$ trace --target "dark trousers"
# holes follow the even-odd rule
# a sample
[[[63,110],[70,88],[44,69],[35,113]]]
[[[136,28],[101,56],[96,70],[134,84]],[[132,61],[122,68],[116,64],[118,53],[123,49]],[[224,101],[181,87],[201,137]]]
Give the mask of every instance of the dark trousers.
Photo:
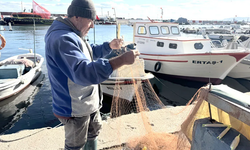
[[[94,113],[93,113],[88,116],[78,117],[73,117],[69,119],[57,118],[64,124],[65,134],[65,150],[78,150],[82,148],[88,140],[95,140],[99,134],[102,126],[101,122],[102,120],[101,119],[100,112],[98,111]]]

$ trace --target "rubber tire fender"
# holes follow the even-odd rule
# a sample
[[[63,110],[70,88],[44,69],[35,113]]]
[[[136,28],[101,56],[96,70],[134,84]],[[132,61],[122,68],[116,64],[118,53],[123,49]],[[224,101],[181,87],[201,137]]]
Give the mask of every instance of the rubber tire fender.
[[[155,72],[158,72],[161,68],[161,62],[157,62],[154,67]]]

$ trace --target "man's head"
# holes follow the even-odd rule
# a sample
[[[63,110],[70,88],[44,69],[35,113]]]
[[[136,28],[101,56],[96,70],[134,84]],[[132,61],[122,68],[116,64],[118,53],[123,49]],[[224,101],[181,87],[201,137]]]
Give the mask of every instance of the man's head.
[[[73,0],[68,8],[67,14],[68,12],[68,17],[69,17],[71,21],[80,32],[81,32],[82,36],[86,36],[89,30],[89,29],[94,27],[94,21],[96,17],[96,13],[94,5],[92,1],[93,0]]]

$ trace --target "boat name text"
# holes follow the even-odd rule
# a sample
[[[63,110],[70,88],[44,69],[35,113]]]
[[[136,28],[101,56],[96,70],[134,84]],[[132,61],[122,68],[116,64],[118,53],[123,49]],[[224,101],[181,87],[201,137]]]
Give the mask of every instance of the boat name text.
[[[223,63],[223,60],[217,61],[207,61],[197,60],[193,60],[192,63],[195,64],[213,64],[211,65],[219,64]]]
[[[137,44],[145,44],[145,42],[141,41],[137,41]]]

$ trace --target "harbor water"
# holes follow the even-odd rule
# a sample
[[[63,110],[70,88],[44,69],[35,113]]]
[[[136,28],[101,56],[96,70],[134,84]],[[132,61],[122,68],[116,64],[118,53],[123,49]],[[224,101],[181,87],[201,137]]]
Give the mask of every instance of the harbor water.
[[[15,133],[21,130],[49,127],[54,127],[60,123],[57,118],[55,118],[52,112],[52,99],[49,81],[47,75],[46,63],[43,63],[42,68],[42,74],[40,78],[41,82],[37,83],[34,87],[28,87],[20,93],[6,100],[0,102],[0,134],[6,134]],[[19,54],[26,53],[29,51],[22,49],[34,49],[34,39],[35,41],[35,52],[45,57],[45,52],[44,48],[45,46],[44,37],[49,26],[36,26],[35,35],[33,26],[12,26],[12,31],[8,31],[9,27],[4,25],[5,31],[0,31],[0,34],[4,36],[7,42],[5,48],[1,50],[1,55],[0,60]],[[174,106],[185,105],[199,88],[207,84],[205,83],[195,82],[182,79],[173,78],[161,79],[160,77],[156,77],[150,80],[151,83],[159,97],[166,106]],[[110,41],[116,37],[116,25],[95,25],[95,28],[89,31],[88,38],[90,43],[100,44],[107,41]],[[234,79],[227,76],[222,82],[222,83],[242,92],[250,92],[250,81],[243,79]],[[121,25],[121,34],[126,42],[133,42],[133,29],[131,26]],[[105,96],[102,111],[104,113],[108,113],[110,108],[111,98]]]

